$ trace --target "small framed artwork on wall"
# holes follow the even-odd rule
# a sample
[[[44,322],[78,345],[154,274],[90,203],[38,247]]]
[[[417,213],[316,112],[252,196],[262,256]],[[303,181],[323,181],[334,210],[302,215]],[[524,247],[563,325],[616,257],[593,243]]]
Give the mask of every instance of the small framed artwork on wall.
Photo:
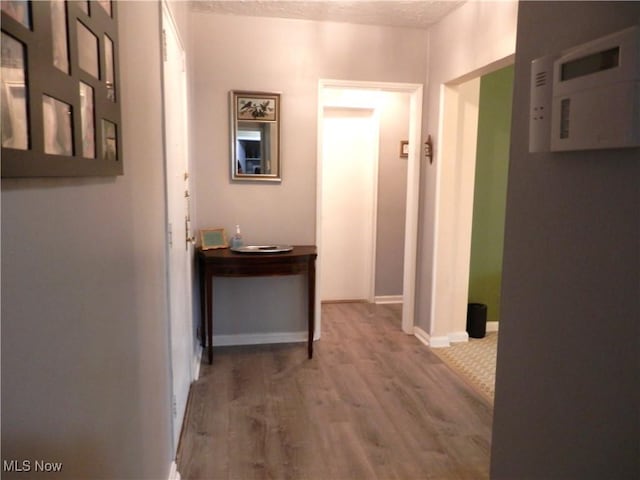
[[[266,93],[238,92],[235,94],[236,104],[236,118],[240,121],[258,121],[273,122],[278,121],[279,105],[279,94],[274,93],[270,94]]]

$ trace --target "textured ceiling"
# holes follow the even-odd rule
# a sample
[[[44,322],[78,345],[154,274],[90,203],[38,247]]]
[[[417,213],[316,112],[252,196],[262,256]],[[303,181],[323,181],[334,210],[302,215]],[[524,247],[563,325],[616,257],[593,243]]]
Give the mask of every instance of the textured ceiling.
[[[462,4],[466,0],[353,0],[349,1],[337,0],[195,0],[190,3],[194,11],[224,14],[289,18],[403,27],[420,28],[427,28],[431,25]]]

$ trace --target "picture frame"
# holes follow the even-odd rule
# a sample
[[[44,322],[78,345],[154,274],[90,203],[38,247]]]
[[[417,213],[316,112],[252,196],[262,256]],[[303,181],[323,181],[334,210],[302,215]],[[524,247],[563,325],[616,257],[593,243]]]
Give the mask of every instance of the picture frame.
[[[30,5],[25,0],[3,0],[0,6],[0,10],[30,30],[31,27],[31,22]]]
[[[28,133],[27,107],[24,81],[18,82],[5,81],[1,92],[2,98],[2,113],[3,117],[2,140],[2,146],[16,149],[27,150],[29,143]]]
[[[235,117],[237,121],[266,122],[277,122],[279,115],[279,105],[280,95],[275,93],[253,92],[237,92],[234,96],[235,102]]]
[[[214,228],[210,229],[200,229],[201,250],[219,249],[228,247],[228,242],[226,232],[224,228]]]
[[[408,158],[409,148],[409,142],[405,140],[400,142],[400,157],[403,158]]]
[[[120,88],[118,23],[119,13],[117,2],[105,0],[106,11],[95,1],[3,1],[0,10],[2,29],[2,73],[0,80],[0,94],[2,102],[2,146],[0,172],[1,178],[56,177],[95,177],[124,175],[123,136],[120,100],[116,94]]]
[[[280,151],[280,125],[281,93],[275,92],[232,90],[230,96],[230,175],[232,182],[282,182]]]

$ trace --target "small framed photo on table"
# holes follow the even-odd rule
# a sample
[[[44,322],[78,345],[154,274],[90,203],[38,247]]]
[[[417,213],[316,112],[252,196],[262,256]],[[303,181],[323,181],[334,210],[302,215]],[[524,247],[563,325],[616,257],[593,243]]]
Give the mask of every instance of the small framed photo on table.
[[[226,248],[228,247],[228,243],[226,233],[224,228],[217,228],[213,229],[204,229],[200,230],[201,249],[204,250]]]

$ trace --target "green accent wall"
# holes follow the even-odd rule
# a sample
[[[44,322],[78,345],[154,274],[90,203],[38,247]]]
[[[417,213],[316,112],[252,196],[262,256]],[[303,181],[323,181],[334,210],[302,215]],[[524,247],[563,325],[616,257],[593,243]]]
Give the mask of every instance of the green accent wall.
[[[510,139],[511,115],[514,72],[513,65],[482,77],[480,84],[477,154],[476,163],[469,288],[469,302],[483,303],[488,306],[487,321],[499,321],[502,272],[503,246]]]

